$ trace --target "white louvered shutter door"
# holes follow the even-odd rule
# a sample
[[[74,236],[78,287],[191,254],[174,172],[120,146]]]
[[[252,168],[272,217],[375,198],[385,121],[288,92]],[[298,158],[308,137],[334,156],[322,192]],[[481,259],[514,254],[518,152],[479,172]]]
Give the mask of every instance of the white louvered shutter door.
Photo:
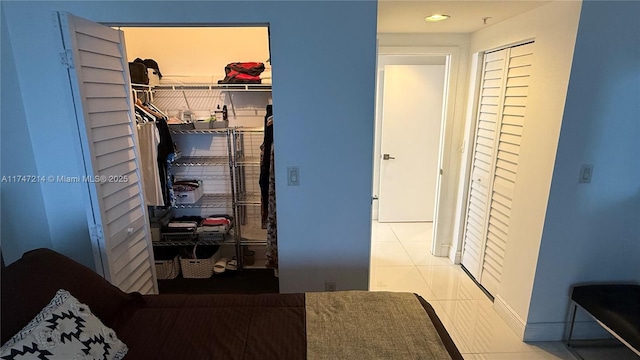
[[[58,18],[64,42],[65,52],[61,53],[62,61],[67,62],[87,175],[97,178],[98,182],[87,182],[91,199],[91,207],[88,211],[94,249],[98,271],[110,282],[126,292],[137,291],[146,294],[158,292],[151,244],[136,148],[137,144],[132,116],[128,64],[124,47],[124,37],[122,32],[66,13],[59,13]]]
[[[471,174],[469,185],[466,218],[464,230],[464,245],[462,257],[462,263],[465,267],[476,279],[480,278],[486,229],[487,209],[489,203],[490,183],[494,166],[496,133],[502,94],[506,50],[485,54],[483,61],[483,72],[481,84],[481,90],[475,136]]]
[[[517,174],[519,153],[525,119],[525,110],[532,64],[534,43],[530,43],[507,49],[507,65],[505,69],[506,80],[503,92],[503,103],[500,116],[496,158],[489,210],[488,224],[484,252],[480,282],[489,293],[496,294],[499,288],[508,235],[513,195]]]

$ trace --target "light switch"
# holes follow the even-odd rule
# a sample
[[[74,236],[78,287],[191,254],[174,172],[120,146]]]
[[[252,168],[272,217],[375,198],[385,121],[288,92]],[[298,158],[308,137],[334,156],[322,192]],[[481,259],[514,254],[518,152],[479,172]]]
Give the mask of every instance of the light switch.
[[[299,167],[295,166],[293,167],[287,167],[288,179],[288,186],[299,186],[300,184],[300,172]]]
[[[583,164],[580,170],[579,183],[590,183],[591,181],[593,169],[593,165],[591,164]]]

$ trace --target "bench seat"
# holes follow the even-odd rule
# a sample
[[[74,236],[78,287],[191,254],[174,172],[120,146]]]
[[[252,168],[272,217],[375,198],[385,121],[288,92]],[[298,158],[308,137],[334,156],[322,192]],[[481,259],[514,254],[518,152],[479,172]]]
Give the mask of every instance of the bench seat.
[[[640,285],[620,284],[605,284],[603,285],[583,285],[574,287],[572,293],[571,298],[575,305],[579,306],[591,315],[596,321],[633,351],[640,355]],[[575,317],[575,306],[571,324],[571,330],[569,336],[569,343],[571,339],[571,334]]]

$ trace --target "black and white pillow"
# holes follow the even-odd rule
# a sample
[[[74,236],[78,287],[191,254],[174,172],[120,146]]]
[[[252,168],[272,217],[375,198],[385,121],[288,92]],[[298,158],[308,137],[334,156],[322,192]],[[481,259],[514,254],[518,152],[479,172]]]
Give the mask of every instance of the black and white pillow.
[[[0,348],[0,359],[19,359],[78,360],[120,360],[125,356],[128,350],[125,344],[118,339],[114,331],[106,326],[92,313],[87,305],[81,303],[66,290],[60,289],[49,304],[22,330]]]

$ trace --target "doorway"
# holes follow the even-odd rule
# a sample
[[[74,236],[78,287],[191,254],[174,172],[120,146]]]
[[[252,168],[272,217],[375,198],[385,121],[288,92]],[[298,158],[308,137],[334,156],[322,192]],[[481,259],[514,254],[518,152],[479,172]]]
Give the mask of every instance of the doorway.
[[[260,199],[245,197],[247,186],[240,188],[240,182],[248,179],[257,184],[257,169],[260,164],[246,159],[256,151],[265,129],[230,128],[227,120],[232,119],[232,125],[251,125],[266,122],[265,114],[258,111],[266,108],[270,98],[271,82],[262,83],[262,79],[250,85],[214,82],[216,73],[202,80],[187,71],[194,68],[180,63],[182,55],[164,51],[160,44],[147,48],[138,44],[136,56],[157,59],[153,68],[132,72],[133,58],[127,58],[124,29],[116,29],[65,13],[59,13],[59,21],[76,115],[88,175],[107,179],[118,176],[119,182],[102,186],[90,184],[91,203],[87,219],[96,223],[92,236],[98,265],[106,279],[125,290],[157,294],[159,286],[156,279],[172,280],[178,277],[183,258],[191,257],[204,260],[201,269],[182,268],[183,278],[212,278],[214,260],[223,270],[240,270],[251,260],[255,261],[256,253],[250,246],[264,248],[267,240],[252,241],[241,236],[239,227],[248,228],[247,222],[235,214],[262,206]],[[252,59],[259,61],[270,58],[268,50],[268,28],[260,29],[262,45]],[[148,45],[153,38],[171,46],[169,37],[156,34],[142,34],[139,44]],[[188,217],[193,227],[187,231],[169,232],[169,222],[179,223]],[[204,218],[217,219],[216,228],[209,227],[198,233],[195,228],[204,227]],[[172,28],[165,31],[209,31],[220,29],[204,28]],[[212,71],[224,71],[230,60],[219,55],[220,63]],[[143,190],[151,186],[159,195],[152,202]],[[167,259],[158,259],[157,255],[168,248],[173,252]],[[161,79],[158,63],[162,64],[166,79]],[[174,36],[176,42],[196,36]],[[169,274],[160,276],[166,263],[170,269]],[[179,180],[192,185],[175,188]],[[153,74],[157,81],[153,84],[145,75]],[[154,210],[159,210],[160,216],[147,216]],[[137,30],[155,31],[161,28],[139,28]],[[193,241],[198,238],[199,254]],[[251,251],[253,258],[244,257]],[[145,101],[136,95],[140,91]],[[242,30],[236,27],[223,29]],[[143,136],[147,130],[151,136]],[[219,119],[222,126],[215,123]]]
[[[459,63],[459,49],[454,47],[379,47],[378,51],[376,119],[375,136],[372,217],[373,221],[372,228],[371,263],[370,280],[375,279],[376,268],[383,266],[406,266],[409,260],[420,261],[429,256],[436,257],[447,265],[455,262],[456,256],[451,254],[451,228],[450,223],[455,214],[455,203],[440,200],[454,195],[456,188],[456,170],[451,160],[455,155],[455,146],[452,147],[457,75]],[[443,67],[440,95],[439,128],[435,137],[431,137],[431,141],[439,144],[430,150],[436,162],[435,173],[435,186],[433,198],[428,205],[432,210],[432,217],[430,222],[379,223],[381,176],[382,162],[396,159],[383,160],[384,154],[382,150],[384,104],[383,97],[385,75],[384,68],[389,65],[439,66]],[[407,256],[394,258],[393,253],[399,253]],[[408,241],[392,241],[400,238]],[[388,151],[389,157],[394,157],[392,153]]]
[[[421,57],[417,59],[393,56],[385,56],[381,61],[383,68],[380,72],[381,92],[378,98],[381,102],[381,128],[379,168],[380,169],[378,195],[379,199],[378,222],[433,222],[440,141],[443,118],[444,84],[446,57]],[[411,64],[396,64],[401,63],[430,63],[417,65]]]

